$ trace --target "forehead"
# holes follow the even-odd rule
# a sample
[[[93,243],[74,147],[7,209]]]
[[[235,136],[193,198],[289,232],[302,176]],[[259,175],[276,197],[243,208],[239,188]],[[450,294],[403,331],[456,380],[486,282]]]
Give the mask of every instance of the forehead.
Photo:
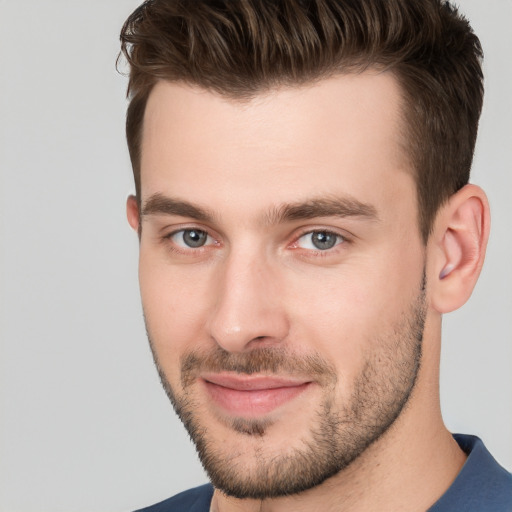
[[[387,186],[389,194],[399,194],[392,187],[404,188],[400,182],[406,175],[409,195],[411,179],[403,147],[401,130],[402,122],[400,89],[391,73],[366,72],[359,74],[341,75],[302,87],[285,87],[271,91],[244,102],[232,100],[211,92],[178,83],[161,82],[156,85],[149,98],[145,114],[141,153],[141,169],[142,199],[160,193],[191,199],[207,206],[209,201],[236,203],[243,211],[251,204],[250,198],[257,197],[260,203],[295,202],[313,196],[340,194],[377,200]]]

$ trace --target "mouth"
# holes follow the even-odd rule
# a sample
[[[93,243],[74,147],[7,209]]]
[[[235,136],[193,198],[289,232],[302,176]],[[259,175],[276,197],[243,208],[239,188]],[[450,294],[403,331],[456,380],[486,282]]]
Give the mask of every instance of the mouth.
[[[201,379],[211,400],[222,410],[232,416],[248,418],[258,418],[271,412],[296,398],[312,385],[311,381],[277,377],[225,373],[223,374],[210,374],[202,375]]]

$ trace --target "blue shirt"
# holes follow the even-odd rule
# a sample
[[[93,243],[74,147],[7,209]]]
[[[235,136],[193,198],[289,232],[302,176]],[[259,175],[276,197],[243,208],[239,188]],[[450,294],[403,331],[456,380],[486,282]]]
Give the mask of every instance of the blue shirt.
[[[455,480],[446,492],[427,512],[512,512],[512,474],[499,465],[485,447],[482,441],[477,436],[455,434],[454,437],[463,451],[469,456]],[[208,512],[213,494],[213,488],[209,483],[202,486],[186,491],[155,505],[142,509],[136,512]]]

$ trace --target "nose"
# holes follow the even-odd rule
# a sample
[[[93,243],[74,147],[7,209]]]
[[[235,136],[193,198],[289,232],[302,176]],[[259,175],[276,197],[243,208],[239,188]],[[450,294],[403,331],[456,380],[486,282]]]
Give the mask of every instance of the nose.
[[[281,343],[286,338],[289,328],[283,296],[279,289],[278,271],[262,257],[231,254],[223,264],[223,268],[216,275],[213,307],[209,322],[210,335],[220,347],[229,352],[242,352],[259,347],[266,347]]]

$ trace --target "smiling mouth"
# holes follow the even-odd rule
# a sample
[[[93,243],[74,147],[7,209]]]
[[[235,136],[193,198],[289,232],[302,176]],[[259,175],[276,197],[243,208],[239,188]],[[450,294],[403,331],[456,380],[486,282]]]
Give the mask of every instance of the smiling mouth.
[[[310,381],[276,377],[233,374],[226,373],[224,374],[210,374],[202,375],[201,379],[209,396],[215,405],[230,415],[238,417],[253,418],[260,417],[269,413],[292,400],[304,392],[313,383]]]

